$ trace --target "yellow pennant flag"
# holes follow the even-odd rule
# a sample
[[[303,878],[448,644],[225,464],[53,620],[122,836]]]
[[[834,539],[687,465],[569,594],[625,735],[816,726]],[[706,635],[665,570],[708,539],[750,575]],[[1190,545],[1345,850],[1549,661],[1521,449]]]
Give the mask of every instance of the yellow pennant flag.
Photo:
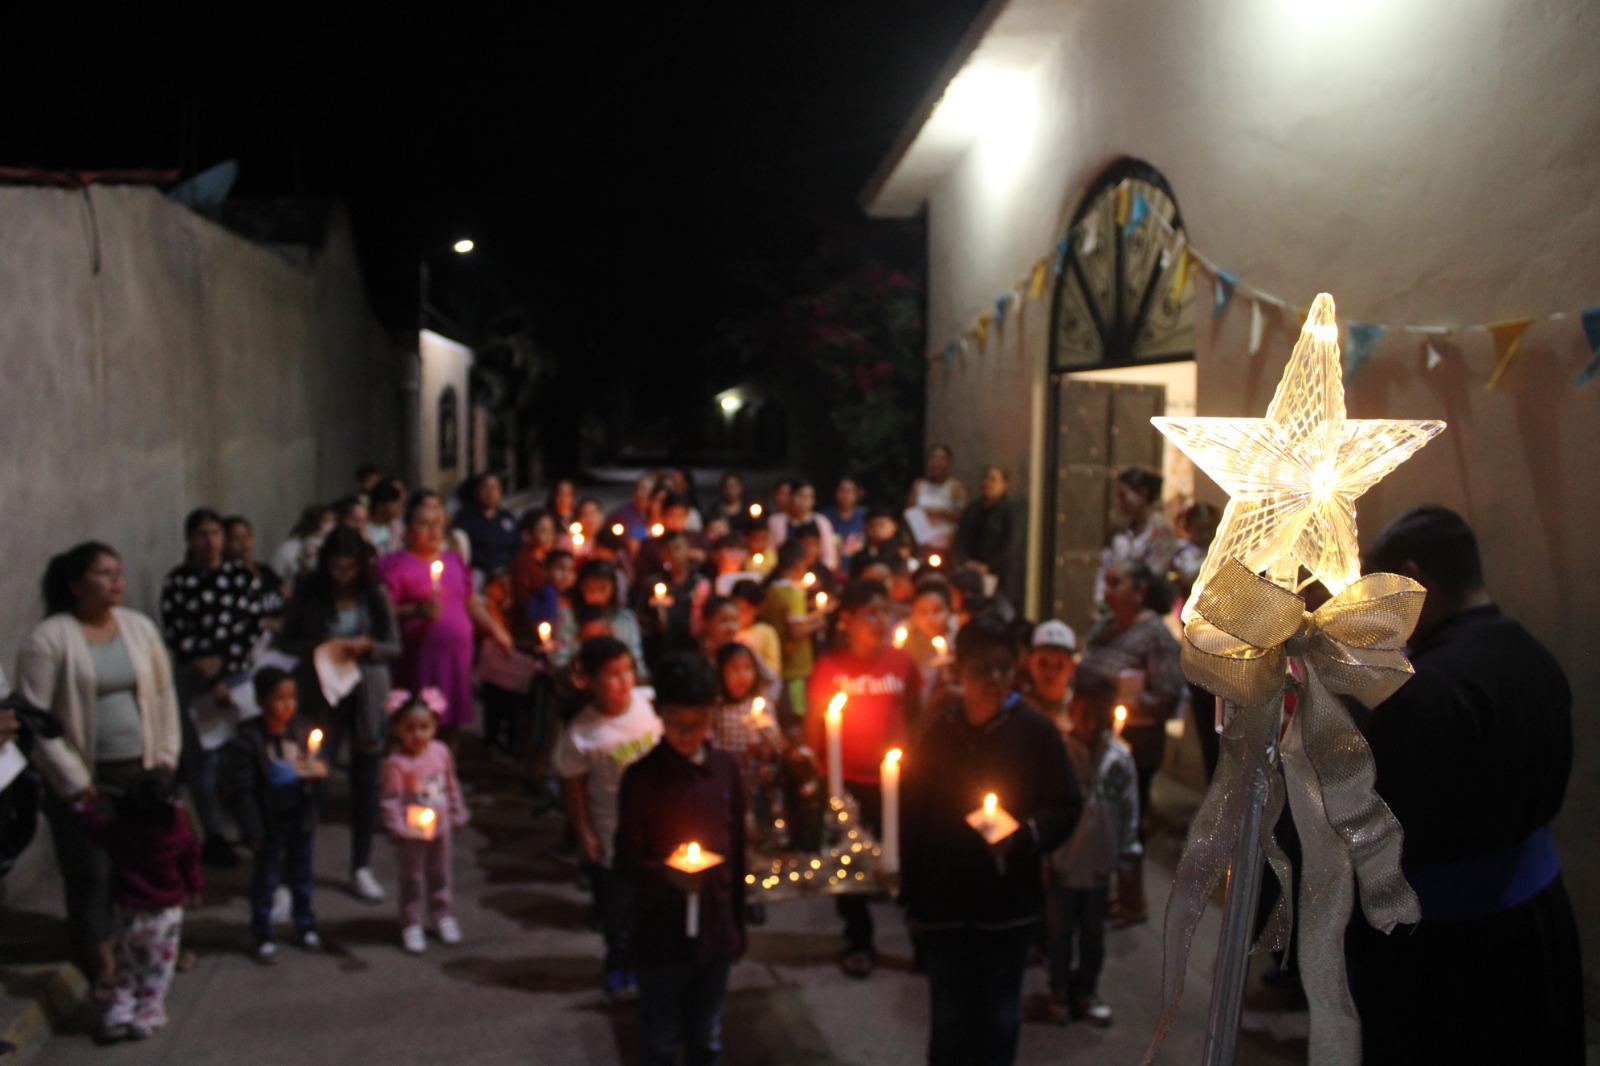
[[[1519,318],[1490,324],[1486,327],[1493,338],[1496,349],[1500,354],[1497,362],[1485,386],[1486,390],[1495,390],[1506,372],[1520,352],[1520,344],[1524,333],[1533,322],[1533,318]]]
[[[986,310],[978,316],[974,328],[974,332],[980,352],[984,350],[992,314]]]
[[[1115,205],[1115,221],[1119,229],[1125,227],[1129,217],[1131,206],[1131,189],[1127,184],[1117,186]]]
[[[1184,291],[1188,286],[1193,272],[1194,258],[1188,247],[1184,246],[1178,252],[1179,257],[1174,272],[1170,295],[1171,303],[1175,306],[1181,302]]]
[[[1032,268],[1029,292],[1030,299],[1037,300],[1042,296],[1048,275],[1049,266],[1047,258],[1040,258]]]

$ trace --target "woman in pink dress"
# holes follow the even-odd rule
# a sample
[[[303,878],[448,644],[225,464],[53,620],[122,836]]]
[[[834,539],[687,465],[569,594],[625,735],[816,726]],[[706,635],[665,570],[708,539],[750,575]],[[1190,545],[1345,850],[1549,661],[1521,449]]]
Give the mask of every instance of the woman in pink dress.
[[[431,686],[443,692],[449,704],[439,716],[442,736],[453,739],[455,730],[473,719],[472,672],[474,624],[508,650],[513,644],[504,626],[490,616],[472,590],[471,573],[458,553],[446,549],[446,510],[436,493],[424,490],[413,495],[406,508],[404,547],[381,558],[378,568],[401,623],[402,653],[392,668],[394,686],[415,692]]]

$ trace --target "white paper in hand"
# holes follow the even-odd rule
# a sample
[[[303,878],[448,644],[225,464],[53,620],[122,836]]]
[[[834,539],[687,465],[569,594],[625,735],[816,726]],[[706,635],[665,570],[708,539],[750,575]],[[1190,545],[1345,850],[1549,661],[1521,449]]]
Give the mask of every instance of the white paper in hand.
[[[352,659],[341,659],[334,655],[332,641],[318,645],[314,653],[315,670],[324,698],[330,707],[335,706],[361,683],[362,677],[358,664]]]
[[[0,746],[0,790],[6,789],[27,766],[27,760],[16,743],[8,741],[5,745]]]

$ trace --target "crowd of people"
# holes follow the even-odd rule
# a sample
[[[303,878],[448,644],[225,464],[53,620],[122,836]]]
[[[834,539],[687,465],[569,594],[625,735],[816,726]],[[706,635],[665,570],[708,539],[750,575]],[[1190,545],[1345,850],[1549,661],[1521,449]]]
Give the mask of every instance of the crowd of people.
[[[1063,620],[1024,617],[1025,515],[1002,468],[987,467],[973,500],[953,475],[950,449],[937,445],[903,501],[868,503],[854,479],[839,478],[822,509],[813,482],[789,478],[758,497],[730,472],[703,506],[686,469],[641,475],[626,502],[610,511],[563,479],[540,505],[512,514],[496,475],[477,476],[450,499],[362,468],[350,497],[306,509],[270,562],[260,561],[250,521],[199,507],[184,522],[185,558],[164,580],[157,621],[125,606],[121,559],[111,546],[89,541],[54,557],[42,581],[46,612],[19,655],[17,694],[61,728],[32,738],[78,963],[93,981],[106,1041],[148,1036],[165,1021],[165,988],[180,965],[183,908],[203,898],[203,866],[229,867],[250,851],[250,951],[272,964],[284,923],[301,949],[320,950],[311,865],[329,768],[349,778],[349,892],[375,904],[389,895],[370,859],[380,829],[398,844],[398,944],[410,954],[463,938],[451,901],[452,836],[470,821],[454,759],[463,728],[480,721],[484,744],[523,770],[535,813],[560,811],[602,934],[597,977],[608,1000],[638,1003],[646,1062],[717,1061],[729,969],[765,912],[746,856],[754,849],[816,851],[831,778],[840,780],[867,831],[884,833],[881,767],[893,749],[905,752],[897,821],[902,867],[838,899],[843,973],[866,980],[878,965],[871,898],[898,897],[931,991],[931,1063],[1011,1062],[1023,1018],[1022,983],[1031,955],[1047,959],[1049,994],[1033,1007],[1046,1020],[1111,1025],[1113,1008],[1100,993],[1107,929],[1148,921],[1142,858],[1151,790],[1174,719],[1191,716],[1211,770],[1217,757],[1214,699],[1184,682],[1175,615],[1217,529],[1218,510],[1193,503],[1169,520],[1158,475],[1134,468],[1117,474],[1114,499],[1124,521],[1103,552],[1095,620],[1082,639]],[[1442,586],[1438,530],[1391,548],[1386,564]],[[1389,785],[1408,738],[1376,714],[1380,786]],[[1532,894],[1555,922],[1565,901],[1557,863]],[[1560,805],[1546,800],[1503,834],[1514,849]],[[1013,831],[991,836],[984,796],[1001,798]],[[1435,865],[1473,847],[1440,828]],[[848,702],[835,739],[823,727],[840,697]],[[1550,759],[1560,762],[1559,721],[1546,730]],[[1554,847],[1501,863],[1549,863]],[[1555,670],[1546,702],[1559,707],[1564,682]]]

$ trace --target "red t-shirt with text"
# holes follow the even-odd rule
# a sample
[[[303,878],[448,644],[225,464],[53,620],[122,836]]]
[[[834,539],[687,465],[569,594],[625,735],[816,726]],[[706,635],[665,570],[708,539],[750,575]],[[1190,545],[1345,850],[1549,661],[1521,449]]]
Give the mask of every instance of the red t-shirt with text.
[[[818,661],[808,681],[807,742],[827,770],[826,731],[824,709],[836,692],[843,691],[848,698],[842,713],[841,751],[844,780],[875,785],[879,782],[883,757],[890,748],[904,745],[906,734],[906,703],[920,684],[920,674],[913,660],[902,651],[890,648],[873,658],[860,658],[841,651],[829,652]]]

